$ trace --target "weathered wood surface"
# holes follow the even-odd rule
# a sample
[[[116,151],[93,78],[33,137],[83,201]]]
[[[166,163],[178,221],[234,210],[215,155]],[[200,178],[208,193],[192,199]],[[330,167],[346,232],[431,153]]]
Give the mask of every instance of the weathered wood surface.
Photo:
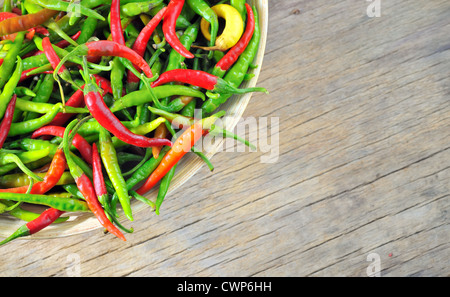
[[[268,45],[259,84],[270,89],[270,95],[255,94],[244,117],[269,117],[279,118],[279,157],[276,163],[261,163],[262,152],[218,153],[213,159],[217,171],[211,174],[205,167],[165,201],[161,216],[144,212],[137,214],[133,225],[135,231],[125,244],[97,231],[61,239],[13,242],[3,248],[0,257],[0,276],[66,276],[75,271],[70,264],[78,262],[81,276],[367,276],[368,267],[379,263],[382,276],[448,276],[450,272],[449,210],[450,204],[450,39],[450,4],[447,0],[419,1],[381,1],[381,17],[369,18],[365,9],[372,3],[362,0],[328,1],[270,0]]]

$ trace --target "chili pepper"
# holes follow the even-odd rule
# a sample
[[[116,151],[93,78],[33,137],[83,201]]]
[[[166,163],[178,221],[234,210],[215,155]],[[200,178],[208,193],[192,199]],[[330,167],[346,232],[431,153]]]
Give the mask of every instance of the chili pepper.
[[[237,87],[244,81],[245,75],[250,67],[251,64],[255,58],[259,47],[261,33],[259,23],[259,18],[258,13],[255,7],[253,7],[253,12],[255,20],[255,27],[253,36],[250,42],[247,47],[244,51],[240,56],[238,60],[228,71],[224,78],[230,85]],[[225,103],[227,99],[231,97],[231,94],[227,94],[216,98],[210,98],[204,102],[201,108],[203,114],[207,114],[211,113],[218,108],[221,104]]]
[[[241,94],[251,92],[263,92],[267,93],[267,90],[263,88],[252,88],[240,89],[236,88],[221,78],[200,70],[180,69],[176,69],[162,73],[156,81],[152,83],[152,87],[157,87],[164,84],[172,82],[176,82],[185,83],[197,86],[205,89],[211,91],[221,94]]]
[[[175,174],[176,170],[178,164],[175,164],[165,175],[161,180],[160,186],[159,188],[157,197],[155,203],[155,212],[158,216],[160,213],[160,208],[168,192],[170,185],[171,182]]]
[[[248,45],[253,36],[255,28],[255,20],[252,8],[246,2],[245,4],[246,9],[248,17],[245,31],[238,43],[227,52],[224,57],[220,59],[220,60],[216,65],[212,73],[213,74],[219,76],[224,76],[225,72],[236,62],[239,57],[244,51]]]
[[[24,71],[40,67],[49,63],[44,53],[41,54],[24,58],[22,64],[23,62],[23,69]]]
[[[214,10],[203,0],[187,0],[188,4],[193,11],[199,15],[204,19],[209,22],[211,29],[209,41],[210,41],[209,46],[212,47],[215,45],[216,40],[219,29],[219,24],[218,17]],[[213,52],[212,50],[207,58],[212,58]]]
[[[53,91],[54,80],[52,75],[50,74],[46,74],[42,80],[42,82],[39,87],[38,91],[36,95],[32,100],[32,102],[45,103],[47,103]],[[24,119],[25,121],[28,120],[33,119],[38,117],[38,113],[29,112]]]
[[[64,172],[66,167],[66,159],[63,150],[60,148],[58,148],[55,153],[53,157],[52,162],[49,169],[45,175],[43,181],[35,183],[32,187],[30,194],[44,194],[54,187],[57,184]],[[25,193],[28,191],[28,186],[19,187],[6,189],[0,189],[0,192]]]
[[[39,217],[25,224],[20,227],[12,234],[7,238],[0,243],[0,245],[6,244],[6,243],[11,241],[17,238],[26,236],[34,234],[40,231],[48,226],[57,220],[65,212],[60,210],[52,208],[49,208],[43,212]]]
[[[44,52],[48,60],[51,64],[54,69],[57,67],[60,62],[60,59],[53,48],[49,38],[45,37],[42,41],[42,46],[44,50]],[[73,84],[75,84],[72,80],[71,76],[67,68],[63,65],[62,65],[58,72],[58,75],[66,81],[70,82]]]
[[[225,27],[221,35],[217,37],[216,41],[215,46],[211,47],[198,47],[207,50],[216,50],[225,51],[231,48],[238,42],[242,35],[244,31],[244,27],[243,20],[239,12],[235,8],[230,5],[226,4],[219,4],[210,8],[215,12],[218,17],[225,19]],[[201,29],[204,36],[207,40],[211,40],[211,35],[209,31],[210,23],[204,18],[202,18],[201,23]]]
[[[51,110],[47,113],[39,118],[17,123],[12,123],[8,136],[11,137],[24,134],[30,133],[43,126],[48,124],[56,115],[62,108],[61,104],[55,104]]]
[[[153,88],[153,92],[157,99],[178,95],[182,95],[196,97],[200,98],[205,101],[205,95],[201,91],[187,86],[177,85],[165,86],[161,86]],[[122,97],[120,101],[116,101],[110,108],[112,112],[116,112],[122,109],[134,106],[138,106],[142,104],[147,103],[152,101],[152,97],[148,90],[144,90],[136,91],[128,94]]]
[[[122,226],[117,220],[115,215],[113,215],[109,205],[109,196],[105,182],[102,170],[101,160],[96,143],[93,143],[93,157],[92,155],[93,163],[93,186],[99,202],[105,208],[104,215],[103,214],[99,217],[106,217],[106,218],[113,221],[122,229],[130,233],[130,231]]]
[[[171,0],[167,7],[167,12],[164,18],[163,23],[163,32],[166,39],[169,44],[179,53],[186,58],[194,58],[194,55],[187,50],[180,42],[176,34],[176,22],[181,12],[185,2],[184,0]]]
[[[0,36],[8,35],[10,34],[27,30],[42,24],[54,16],[59,12],[55,10],[43,9],[36,13],[30,14],[9,18],[0,22]]]
[[[75,180],[76,183],[79,190],[83,195],[89,208],[94,214],[97,218],[101,225],[107,229],[110,233],[125,241],[126,240],[122,233],[111,223],[107,217],[98,199],[93,185],[90,179],[76,163],[72,159],[69,149],[69,143],[71,143],[69,135],[76,133],[76,129],[75,125],[78,124],[78,120],[73,120],[67,127],[64,134],[63,139],[63,149],[67,159],[67,163],[70,171]]]
[[[142,57],[143,57],[146,49],[147,44],[151,36],[158,25],[164,17],[167,11],[167,7],[162,8],[152,19],[141,31],[133,45],[132,49]],[[129,71],[128,75],[127,80],[129,84],[134,84],[139,82],[139,78]]]
[[[33,151],[18,151],[2,149],[1,151],[0,149],[0,165],[3,165],[14,162],[16,161],[14,159],[10,157],[10,155],[14,155],[15,157],[19,158],[21,162],[25,163],[29,163],[37,159],[43,158],[49,155],[50,151],[49,149],[45,149]]]
[[[54,111],[55,109],[62,108],[62,104],[60,103],[53,104],[49,103],[39,102],[31,102],[24,99],[19,99],[19,97],[16,101],[16,109],[19,109],[23,111],[35,112],[36,113],[45,114]],[[70,107],[66,107],[67,112],[76,113],[87,113],[88,111],[87,109],[81,108]]]
[[[102,15],[93,10],[76,3],[71,2],[71,3],[60,0],[27,0],[31,3],[36,4],[43,7],[47,9],[51,9],[55,11],[72,12],[76,11],[86,16],[88,16],[96,18],[102,21],[106,20],[105,19]]]
[[[206,118],[193,124],[190,128],[185,130],[181,136],[175,141],[172,147],[164,157],[161,162],[148,178],[144,184],[140,188],[135,191],[142,196],[149,191],[155,184],[161,180],[186,153],[190,151],[195,144],[203,135],[203,130],[207,130],[218,119],[219,113],[208,118]]]
[[[14,94],[9,102],[0,125],[0,149],[2,148],[10,130],[11,125],[14,114],[15,105],[16,101],[17,95]]]
[[[120,167],[118,162],[117,157],[116,151],[112,143],[111,137],[106,129],[102,128],[100,130],[100,154],[104,164],[107,173],[110,179],[117,194],[125,215],[130,221],[133,221],[132,208],[131,210],[130,200],[126,186],[126,182],[122,175]]]
[[[101,94],[100,93],[98,87],[93,80],[89,78],[89,74],[87,71],[87,67],[85,67],[84,77],[86,84],[84,88],[85,100],[86,105],[91,113],[98,122],[110,132],[123,141],[138,146],[145,147],[149,147],[157,145],[171,145],[171,142],[167,140],[151,139],[144,136],[134,134],[121,123],[120,121],[111,111],[106,105]]]
[[[85,161],[91,164],[92,162],[92,153],[93,149],[89,143],[81,136],[79,134],[75,134],[72,144],[78,149]],[[65,128],[58,126],[45,126],[40,128],[33,132],[31,136],[32,139],[45,135],[57,136],[62,138],[64,136]]]
[[[98,24],[98,20],[96,18],[92,17],[87,17],[83,22],[81,29],[80,35],[77,41],[80,44],[86,43],[92,36],[96,29]]]
[[[0,88],[3,88],[9,81],[15,87],[21,74],[23,69],[22,70],[23,65],[19,56],[18,58],[18,53],[22,47],[22,43],[24,39],[24,33],[20,32],[17,36],[13,44],[8,51],[6,55],[0,68]],[[21,69],[20,72],[19,77],[17,77],[17,73],[15,76],[11,77],[11,73],[16,63],[18,60],[16,70],[20,64]],[[3,115],[0,111],[0,117]]]
[[[71,198],[59,197],[53,197],[46,195],[29,194],[15,193],[0,193],[0,199],[10,200],[12,201],[23,202],[48,206],[62,211],[73,212],[89,212],[86,202]]]
[[[128,3],[121,5],[120,10],[122,15],[126,17],[132,17],[147,13],[148,13],[154,8],[159,5],[164,1],[161,0],[153,0],[149,1],[137,2]]]
[[[111,17],[110,26],[112,38],[113,41],[118,43],[122,45],[125,45],[125,41],[123,33],[124,33],[122,27],[120,15],[120,0],[112,0],[111,9]]]

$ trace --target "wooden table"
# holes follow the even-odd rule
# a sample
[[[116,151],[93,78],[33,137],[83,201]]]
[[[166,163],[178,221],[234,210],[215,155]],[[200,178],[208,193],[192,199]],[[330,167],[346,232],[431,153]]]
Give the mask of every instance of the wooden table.
[[[0,275],[5,276],[194,276],[365,276],[372,274],[384,276],[448,276],[450,272],[449,212],[450,208],[450,40],[450,3],[445,0],[421,1],[381,1],[381,15],[377,18],[377,1],[354,0],[336,1],[271,0],[268,44],[259,84],[270,90],[270,95],[255,94],[243,118],[266,118],[279,152],[265,163],[260,159],[269,155],[257,138],[258,152],[219,152],[213,159],[216,169],[212,174],[205,167],[165,201],[160,217],[148,211],[137,214],[132,225],[135,230],[124,243],[98,230],[68,238],[34,241],[18,240],[3,247],[0,257]],[[247,131],[249,137],[259,131]]]

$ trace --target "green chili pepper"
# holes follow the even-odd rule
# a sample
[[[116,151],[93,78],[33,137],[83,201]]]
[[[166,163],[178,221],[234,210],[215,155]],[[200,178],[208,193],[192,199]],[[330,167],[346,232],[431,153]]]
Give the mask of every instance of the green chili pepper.
[[[156,98],[160,99],[178,95],[188,96],[200,98],[203,100],[205,99],[204,93],[191,87],[180,85],[164,85],[153,88],[153,93],[155,94]],[[151,93],[146,89],[142,89],[144,90],[135,91],[124,96],[119,102],[115,102],[110,108],[112,112],[116,112],[125,108],[141,105],[147,103],[152,102],[152,98]]]
[[[134,3],[130,3],[122,4],[120,8],[120,11],[121,17],[130,17],[130,18],[141,14],[150,12],[152,9],[159,5],[164,1],[161,0],[154,0],[150,1],[140,2]]]
[[[23,111],[27,111],[41,114],[45,114],[53,111],[58,108],[58,107],[62,109],[62,107],[61,103],[54,104],[38,102],[32,102],[21,99],[17,99],[16,102],[16,108]],[[88,110],[84,108],[77,108],[69,106],[66,106],[66,112],[69,113],[88,113]]]
[[[53,91],[54,79],[52,74],[46,74],[42,80],[42,82],[36,95],[32,100],[32,102],[46,103],[48,102]],[[29,120],[34,119],[38,117],[38,113],[36,113],[31,112],[26,115],[25,120]]]
[[[86,202],[77,199],[69,198],[57,197],[53,197],[46,195],[28,194],[24,194],[10,193],[4,192],[0,194],[0,200],[8,200],[48,206],[62,211],[73,212],[88,212],[90,211],[86,203]]]
[[[12,123],[8,136],[9,137],[30,133],[45,125],[49,124],[60,110],[62,109],[62,104],[55,104],[51,110],[47,113],[39,118],[17,123]]]
[[[255,58],[259,47],[261,31],[260,29],[258,12],[254,6],[253,8],[255,19],[255,28],[253,36],[250,42],[245,50],[241,55],[238,60],[233,66],[227,73],[224,78],[228,83],[237,88],[244,80],[249,68],[251,64]],[[221,104],[225,103],[227,99],[233,95],[222,95],[215,98],[210,98],[203,103],[202,107],[202,111],[205,116],[218,108]]]
[[[131,208],[130,199],[126,185],[125,179],[122,175],[120,167],[117,159],[117,155],[116,150],[113,145],[111,137],[108,131],[102,127],[100,130],[100,154],[104,164],[104,166],[109,177],[118,196],[121,205],[125,215],[130,221],[133,221],[132,209]]]
[[[25,36],[25,32],[18,32],[12,45],[8,51],[6,55],[0,68],[0,88],[7,86],[13,89],[7,91],[13,91],[19,80],[22,72],[22,65],[21,60],[18,56]],[[16,60],[18,60],[17,67],[16,65],[16,70],[12,77],[11,74],[13,69],[16,63]],[[3,115],[4,111],[0,110],[0,119]],[[20,69],[19,74],[17,74],[19,67]],[[2,108],[1,104],[0,108]],[[11,86],[14,85],[14,87]]]
[[[35,161],[35,160],[43,158],[49,155],[50,151],[49,147],[44,149],[33,151],[28,151],[17,153],[16,156],[25,164]],[[14,162],[6,156],[12,154],[2,149],[1,151],[0,149],[0,165],[3,165]]]
[[[43,54],[45,53],[37,55],[28,57],[24,59],[23,60],[23,69],[24,71],[27,70],[45,65],[49,63],[49,62],[45,54]]]
[[[20,78],[23,69],[22,65],[22,61],[20,57],[17,57],[17,65],[15,70],[12,75],[4,71],[9,71],[5,68],[3,68],[5,60],[0,68],[0,75],[4,75],[10,80],[5,84],[2,92],[0,95],[0,118],[3,118],[4,114],[9,103],[14,93],[14,90],[16,87]],[[0,83],[2,88],[1,81],[3,78],[3,76],[0,76]]]
[[[98,24],[98,20],[96,18],[92,17],[87,17],[83,22],[81,27],[81,31],[80,35],[76,41],[80,44],[86,43],[93,35],[93,34],[97,28]]]

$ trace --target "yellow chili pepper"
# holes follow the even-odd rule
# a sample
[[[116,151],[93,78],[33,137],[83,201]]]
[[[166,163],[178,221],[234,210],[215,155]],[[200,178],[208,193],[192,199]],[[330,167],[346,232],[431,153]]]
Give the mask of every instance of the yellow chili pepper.
[[[202,49],[209,50],[216,50],[225,51],[233,47],[240,39],[244,31],[244,23],[242,18],[239,12],[235,8],[230,5],[226,4],[219,4],[212,7],[213,11],[217,14],[217,16],[225,20],[225,27],[221,35],[217,37],[216,42],[214,47],[201,47]],[[212,37],[209,31],[210,23],[202,17],[201,24],[201,30],[204,36],[208,41]]]

